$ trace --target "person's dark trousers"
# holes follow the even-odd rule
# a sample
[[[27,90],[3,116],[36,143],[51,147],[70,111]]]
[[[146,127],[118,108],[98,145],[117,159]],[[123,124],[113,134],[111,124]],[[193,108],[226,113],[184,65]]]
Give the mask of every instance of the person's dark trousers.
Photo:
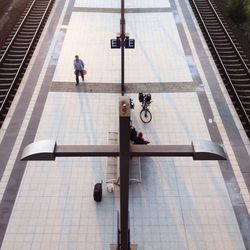
[[[81,70],[80,73],[81,76],[83,81],[84,81],[84,77],[83,70]]]
[[[76,83],[78,86],[79,82],[79,73],[84,81],[84,79],[83,70],[75,70],[76,79]]]

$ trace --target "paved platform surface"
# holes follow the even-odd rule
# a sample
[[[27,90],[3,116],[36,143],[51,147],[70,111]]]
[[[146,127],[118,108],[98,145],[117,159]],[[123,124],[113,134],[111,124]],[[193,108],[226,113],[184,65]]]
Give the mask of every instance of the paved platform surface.
[[[186,158],[164,158],[150,157],[141,159],[142,183],[131,184],[129,202],[131,233],[131,242],[137,244],[139,250],[164,249],[250,249],[250,225],[249,214],[250,208],[249,181],[247,177],[249,170],[249,143],[243,131],[199,30],[186,3],[182,1],[140,0],[126,2],[126,15],[127,31],[136,41],[136,50],[126,50],[126,91],[135,102],[135,108],[132,112],[132,120],[138,131],[143,131],[145,138],[153,144],[189,144],[191,140],[202,139],[212,140],[224,145],[229,158],[227,162],[197,161]],[[1,223],[0,228],[1,249],[109,249],[110,243],[116,243],[116,213],[119,208],[119,187],[115,187],[114,193],[108,193],[104,185],[103,201],[99,204],[93,201],[92,194],[94,183],[105,178],[106,168],[106,158],[62,158],[52,162],[31,162],[27,163],[19,161],[23,148],[33,141],[45,139],[56,139],[59,144],[108,144],[108,132],[119,130],[118,108],[120,73],[120,50],[111,50],[109,41],[119,29],[119,1],[59,0],[57,3],[8,116],[0,133],[1,139],[0,151],[4,146],[5,154],[2,160],[0,190],[1,199],[0,210]],[[139,119],[140,105],[137,98],[138,91],[151,91],[153,103],[149,106],[154,118],[149,124],[143,124]],[[77,53],[84,59],[88,73],[84,82],[75,87],[72,61]]]

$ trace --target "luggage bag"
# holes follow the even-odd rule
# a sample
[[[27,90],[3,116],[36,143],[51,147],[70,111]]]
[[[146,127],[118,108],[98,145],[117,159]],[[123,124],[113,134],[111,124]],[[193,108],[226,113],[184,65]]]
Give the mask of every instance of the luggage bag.
[[[102,199],[102,182],[100,183],[96,183],[94,187],[93,196],[93,197],[96,202],[100,202]]]

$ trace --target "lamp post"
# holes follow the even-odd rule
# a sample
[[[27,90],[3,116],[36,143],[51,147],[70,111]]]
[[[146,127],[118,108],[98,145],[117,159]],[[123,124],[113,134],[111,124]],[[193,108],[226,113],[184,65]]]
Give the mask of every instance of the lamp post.
[[[124,53],[125,41],[125,27],[124,6],[124,0],[121,0],[121,11],[120,28],[120,32],[121,50],[121,90],[122,96],[124,95],[125,91],[124,81],[124,77],[125,57]]]

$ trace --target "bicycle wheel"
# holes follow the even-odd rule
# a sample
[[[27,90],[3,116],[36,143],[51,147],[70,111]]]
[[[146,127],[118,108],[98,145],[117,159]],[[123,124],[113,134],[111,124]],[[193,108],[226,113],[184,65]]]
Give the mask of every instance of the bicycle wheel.
[[[142,109],[140,113],[140,119],[143,121],[141,122],[148,123],[152,120],[152,116],[151,112],[147,109]]]

